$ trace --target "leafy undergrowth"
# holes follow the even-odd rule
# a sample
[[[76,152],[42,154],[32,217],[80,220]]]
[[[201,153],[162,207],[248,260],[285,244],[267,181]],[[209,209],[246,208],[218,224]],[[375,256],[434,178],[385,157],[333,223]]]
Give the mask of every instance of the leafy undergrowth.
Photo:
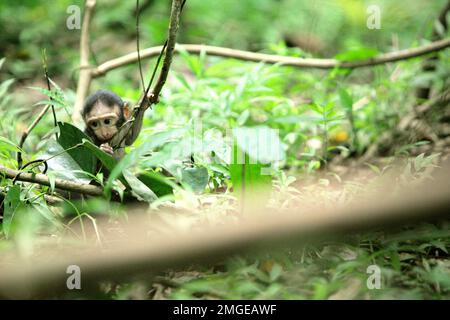
[[[387,235],[382,232],[352,236],[344,240],[316,245],[306,245],[301,249],[284,250],[276,254],[255,258],[236,257],[228,260],[224,265],[206,270],[175,273],[170,277],[170,282],[162,281],[152,287],[149,296],[155,299],[167,298],[182,299],[204,298],[235,299],[436,299],[449,298],[450,282],[450,262],[448,258],[449,238],[450,234],[448,222],[441,225],[423,225],[412,227],[405,227],[403,231],[392,235]],[[380,266],[382,277],[380,289],[369,290],[367,286],[368,277],[367,268],[371,265]]]
[[[351,234],[330,240],[307,242],[263,253],[234,256],[214,265],[205,266],[195,265],[183,271],[170,271],[146,282],[121,283],[105,291],[110,298],[119,299],[334,299],[450,299],[450,222],[442,222],[407,225],[388,230],[375,230],[368,232]],[[392,173],[387,165],[382,171],[374,166],[352,170],[360,173],[351,179],[343,180],[337,179],[335,174],[328,174],[321,178],[308,181],[297,181],[293,178],[280,177],[277,181],[269,205],[277,208],[295,206],[296,202],[322,201],[324,206],[347,202],[371,191],[376,192],[380,186],[380,181]],[[178,220],[175,215],[164,217],[170,227],[189,230],[199,223],[215,224],[233,217],[234,198],[226,195],[191,196],[179,197],[173,207],[191,211]],[[396,181],[393,192],[400,189],[409,183],[417,183],[429,179],[438,155],[426,157],[422,156],[403,159],[403,171],[388,178]],[[371,287],[372,266],[380,269],[379,287]]]

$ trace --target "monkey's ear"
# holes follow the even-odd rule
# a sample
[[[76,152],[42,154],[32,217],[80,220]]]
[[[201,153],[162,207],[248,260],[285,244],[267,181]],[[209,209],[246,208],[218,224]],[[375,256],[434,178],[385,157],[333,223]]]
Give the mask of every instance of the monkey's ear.
[[[129,103],[128,102],[124,102],[123,113],[124,116],[126,120],[130,120],[129,119],[131,115],[131,111],[129,105]]]

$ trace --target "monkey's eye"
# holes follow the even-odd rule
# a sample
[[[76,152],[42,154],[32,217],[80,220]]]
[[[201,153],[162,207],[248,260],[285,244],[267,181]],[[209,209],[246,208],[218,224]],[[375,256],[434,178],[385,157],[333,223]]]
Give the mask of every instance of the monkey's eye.
[[[110,125],[111,123],[111,119],[105,119],[104,122],[105,125]]]
[[[96,128],[97,128],[98,124],[98,122],[97,121],[93,121],[92,123],[91,121],[91,127]]]

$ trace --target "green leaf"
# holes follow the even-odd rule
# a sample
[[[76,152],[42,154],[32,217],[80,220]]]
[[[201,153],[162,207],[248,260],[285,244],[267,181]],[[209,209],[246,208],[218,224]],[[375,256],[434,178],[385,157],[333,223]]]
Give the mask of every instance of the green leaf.
[[[173,193],[173,189],[177,186],[167,178],[164,177],[159,174],[152,172],[145,172],[138,175],[138,179],[142,182],[154,192],[158,197],[162,197]]]
[[[342,105],[347,111],[351,111],[353,106],[353,99],[351,95],[343,88],[340,88],[339,92],[340,100]]]
[[[8,139],[4,137],[0,136],[0,145],[1,149],[11,151],[17,151],[21,149],[14,143]]]
[[[82,142],[83,146],[90,150],[97,159],[100,160],[104,167],[110,171],[114,169],[118,162],[115,158],[103,151],[89,140],[83,139]]]
[[[205,188],[209,180],[208,170],[204,167],[199,167],[197,168],[188,168],[183,170],[182,173],[182,183],[187,184],[193,191],[198,193],[202,192]]]
[[[2,228],[3,226],[3,231],[8,238],[11,229],[11,225],[13,220],[15,216],[21,209],[25,208],[25,204],[21,201],[20,196],[20,192],[21,190],[19,185],[13,185],[8,191],[5,197],[4,202],[4,210]]]
[[[154,135],[148,140],[125,156],[114,168],[111,172],[104,190],[107,192],[112,188],[112,182],[121,175],[122,171],[130,167],[140,161],[142,156],[152,150],[183,134],[187,130],[183,129],[176,129],[165,132],[159,133]]]
[[[254,161],[261,164],[268,164],[285,159],[285,153],[278,135],[277,131],[266,126],[257,126],[255,127],[240,127],[233,129],[233,135],[235,138],[235,142],[239,148],[241,150],[245,153]]]
[[[230,165],[230,176],[233,186],[235,194],[243,205],[241,208],[245,211],[247,207],[252,209],[264,205],[264,201],[260,199],[269,199],[272,177],[268,172],[270,165],[265,165],[251,161],[250,157],[241,150],[235,145],[231,164]]]
[[[91,142],[91,141],[83,139],[83,146],[90,150],[92,153],[102,164],[108,171],[108,172],[112,172],[113,170],[119,162],[113,157],[103,151],[98,147]],[[130,187],[126,180],[122,174],[119,174],[116,178],[120,180],[127,188]]]
[[[72,181],[79,183],[88,183],[92,180],[87,173],[84,172],[79,165],[71,156],[71,155],[64,151],[65,149],[53,139],[49,139],[45,145],[45,152],[38,157],[43,159],[52,158],[47,161],[49,170],[48,174],[51,178],[56,177]]]
[[[282,274],[283,272],[283,270],[280,264],[276,263],[275,263],[272,268],[269,275],[272,282],[276,281]]]
[[[97,160],[92,151],[85,147],[81,145],[83,143],[83,139],[90,140],[88,136],[80,130],[71,124],[58,122],[58,126],[60,130],[60,134],[57,141],[64,149],[68,149],[75,146],[79,144],[80,146],[67,152],[75,161],[79,165],[82,170],[87,172],[91,174],[95,174],[96,168]]]
[[[245,124],[247,121],[250,115],[250,113],[249,109],[247,109],[243,111],[237,119],[237,121],[236,119],[237,125],[241,126]]]
[[[16,80],[12,79],[10,79],[3,81],[0,85],[0,97],[3,97],[6,93],[9,88],[14,82]]]
[[[131,188],[132,194],[140,200],[145,201],[151,203],[157,199],[157,197],[153,191],[148,187],[140,180],[128,170],[124,170],[123,173],[124,178]]]

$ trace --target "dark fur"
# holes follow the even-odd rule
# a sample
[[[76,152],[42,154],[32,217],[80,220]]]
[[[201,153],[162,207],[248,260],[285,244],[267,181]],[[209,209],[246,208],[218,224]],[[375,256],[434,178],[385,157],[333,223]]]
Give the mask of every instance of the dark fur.
[[[107,106],[112,108],[116,105],[119,106],[120,112],[119,119],[117,123],[118,128],[123,125],[125,121],[124,110],[124,102],[119,96],[112,92],[108,90],[99,90],[89,96],[86,100],[82,112],[83,119],[85,119],[86,114],[90,112],[97,103],[99,102]],[[98,146],[104,142],[99,141],[90,127],[86,126],[85,132],[93,141]]]

